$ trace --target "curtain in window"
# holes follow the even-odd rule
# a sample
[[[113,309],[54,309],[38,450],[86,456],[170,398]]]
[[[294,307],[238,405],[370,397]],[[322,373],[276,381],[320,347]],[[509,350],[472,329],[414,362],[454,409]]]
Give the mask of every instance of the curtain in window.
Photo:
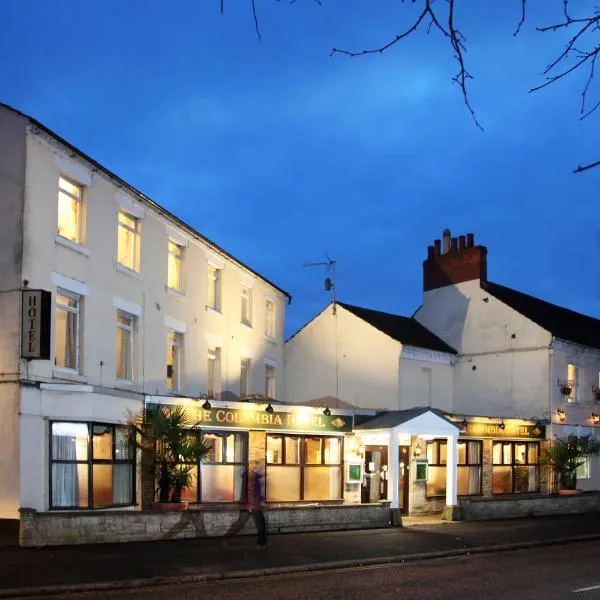
[[[468,445],[468,461],[470,465],[479,465],[476,467],[471,467],[469,475],[469,494],[478,494],[480,490],[480,472],[481,468],[480,463],[480,444],[470,442]]]
[[[78,315],[76,313],[68,312],[66,314],[66,328],[65,351],[65,367],[73,369],[77,369],[77,350],[76,346],[77,342],[77,319]]]
[[[79,505],[78,498],[78,489],[79,485],[77,473],[77,465],[74,463],[54,463],[52,466],[52,506],[74,507]],[[61,435],[53,432],[52,442],[53,454],[53,458],[57,460],[76,460],[76,438],[72,435]]]

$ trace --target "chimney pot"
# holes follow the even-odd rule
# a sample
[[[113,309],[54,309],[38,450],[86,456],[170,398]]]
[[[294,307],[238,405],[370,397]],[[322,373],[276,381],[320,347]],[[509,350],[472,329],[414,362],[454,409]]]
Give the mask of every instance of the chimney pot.
[[[450,250],[450,245],[451,233],[449,229],[444,229],[443,234],[443,254],[447,254]]]
[[[458,242],[457,238],[451,238],[451,250],[452,252],[456,252],[458,248]]]
[[[474,234],[472,233],[467,233],[466,238],[466,247],[469,248],[473,247],[474,245]]]
[[[428,254],[427,258],[429,259],[433,258],[434,254],[434,246],[431,245],[427,247]]]
[[[464,250],[466,246],[466,240],[465,235],[460,235],[458,238],[459,251],[460,250]]]
[[[441,253],[441,240],[437,239],[435,240],[434,241],[434,255],[439,256]]]

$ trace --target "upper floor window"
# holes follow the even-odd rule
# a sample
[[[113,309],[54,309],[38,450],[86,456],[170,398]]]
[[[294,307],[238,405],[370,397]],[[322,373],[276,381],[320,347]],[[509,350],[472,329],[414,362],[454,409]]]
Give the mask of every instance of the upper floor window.
[[[80,319],[80,296],[70,292],[58,289],[56,296],[55,331],[55,365],[60,368],[70,369],[79,372]]]
[[[81,232],[82,212],[83,187],[69,180],[64,177],[60,176],[59,181],[58,204],[58,235],[78,244],[81,243],[82,231]]]
[[[269,299],[265,299],[265,335],[274,339],[276,335],[276,320],[275,303]]]
[[[140,233],[139,220],[125,212],[119,210],[118,219],[118,244],[117,257],[118,263],[134,271],[139,272],[140,268],[140,263],[139,259]]]
[[[241,291],[241,323],[251,327],[252,321],[252,289],[242,284]]]
[[[265,395],[271,398],[275,398],[275,367],[270,365],[265,365]]]
[[[207,393],[210,398],[216,398],[219,392],[220,376],[220,348],[212,347],[208,347],[207,364],[208,386]]]
[[[217,311],[221,311],[221,270],[209,264],[208,267],[208,291],[207,306]]]
[[[167,335],[167,379],[166,386],[169,391],[175,392],[179,390],[180,386],[181,355],[183,344],[183,335],[173,330],[168,330]]]
[[[167,282],[168,288],[177,291],[183,291],[183,257],[184,247],[169,239],[168,246],[168,280]]]
[[[570,387],[570,392],[568,396],[568,402],[578,402],[579,398],[579,369],[576,365],[569,363],[567,367],[567,376],[568,384]]]
[[[251,360],[248,358],[242,358],[240,366],[240,397],[248,396],[250,388],[249,382],[250,372],[250,368]]]
[[[135,316],[122,311],[117,311],[116,359],[116,374],[117,380],[126,381],[133,381],[134,377],[133,369],[134,363],[134,337],[136,320]]]

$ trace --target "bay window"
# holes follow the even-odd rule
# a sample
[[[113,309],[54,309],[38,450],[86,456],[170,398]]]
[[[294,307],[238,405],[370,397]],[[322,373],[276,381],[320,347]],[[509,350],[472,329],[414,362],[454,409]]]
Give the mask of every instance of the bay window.
[[[492,484],[493,494],[515,493],[538,492],[540,488],[539,473],[540,442],[513,442],[495,441],[492,448],[493,464]]]
[[[80,422],[50,422],[50,509],[83,509],[130,505],[135,503],[135,447],[127,427],[107,424]]]
[[[457,479],[457,494],[460,496],[481,495],[481,487],[482,441],[461,441],[458,444]],[[444,496],[446,492],[447,440],[434,440],[427,443],[427,470],[426,493],[427,497]]]

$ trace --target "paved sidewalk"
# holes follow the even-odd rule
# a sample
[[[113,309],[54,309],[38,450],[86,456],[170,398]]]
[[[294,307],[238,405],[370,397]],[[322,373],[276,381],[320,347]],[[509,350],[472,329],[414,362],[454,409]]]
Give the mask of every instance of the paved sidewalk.
[[[29,549],[0,544],[0,598],[52,591],[55,587],[74,590],[119,588],[183,581],[195,581],[376,563],[416,560],[430,557],[507,549],[513,547],[558,543],[569,540],[600,538],[600,512],[591,514],[491,522],[426,524],[396,529],[388,529],[271,535],[269,549],[257,550],[253,536],[141,543],[107,544]]]

